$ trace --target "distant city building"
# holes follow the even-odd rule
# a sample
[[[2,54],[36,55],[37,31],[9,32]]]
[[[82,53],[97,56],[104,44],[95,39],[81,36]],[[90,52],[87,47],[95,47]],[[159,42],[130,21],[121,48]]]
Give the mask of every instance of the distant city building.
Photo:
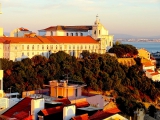
[[[149,53],[146,49],[142,48],[140,49],[138,49],[138,56],[142,58],[144,58],[150,60],[150,51]]]
[[[98,20],[98,16],[96,16],[96,22],[95,20],[94,25],[90,25],[84,26],[85,25],[79,26],[61,26],[63,25],[51,26],[49,27],[44,29],[38,30],[40,36],[90,36],[96,40],[101,40],[104,46],[107,47],[112,47],[113,45],[113,35],[109,35],[108,30],[101,24],[99,18]]]
[[[17,28],[10,32],[10,37],[24,37],[26,33],[27,34],[32,33],[32,31],[30,31],[26,28],[20,27],[22,28]]]

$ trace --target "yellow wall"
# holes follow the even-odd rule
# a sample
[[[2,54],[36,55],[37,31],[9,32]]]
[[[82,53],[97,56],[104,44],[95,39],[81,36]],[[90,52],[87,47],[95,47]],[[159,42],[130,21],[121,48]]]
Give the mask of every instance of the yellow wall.
[[[144,57],[142,58],[150,59],[150,52],[149,52],[146,50],[142,48],[138,50],[138,53],[139,57]]]
[[[122,64],[127,66],[131,66],[136,64],[135,60],[132,58],[118,58],[118,62]]]
[[[99,43],[89,44],[34,44],[16,43],[13,43],[9,44],[4,44],[4,58],[6,58],[15,61],[13,60],[18,59],[20,60],[27,57],[31,58],[36,55],[42,55],[48,58],[49,56],[49,50],[51,53],[55,53],[59,51],[63,51],[71,55],[71,52],[75,51],[75,57],[80,57],[81,54],[83,50],[87,50],[92,53],[92,52],[101,53],[103,53],[102,54],[106,52],[105,46],[101,46],[100,47]],[[0,51],[2,51],[0,55],[3,59],[3,49],[0,49]],[[3,44],[0,44],[0,48],[3,48]],[[105,41],[102,42],[105,43]],[[28,48],[29,45],[29,50]],[[34,50],[33,48],[34,45]],[[103,47],[103,49],[101,48]]]

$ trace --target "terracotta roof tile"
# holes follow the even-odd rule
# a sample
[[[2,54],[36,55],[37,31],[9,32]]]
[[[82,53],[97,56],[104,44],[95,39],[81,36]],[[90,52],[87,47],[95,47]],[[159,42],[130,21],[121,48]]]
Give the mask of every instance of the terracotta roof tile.
[[[30,31],[27,29],[22,27],[17,29],[21,30],[19,31]]]
[[[55,100],[54,101],[58,102],[62,102],[64,104],[62,105],[67,105],[72,103],[68,100],[70,99],[64,98]]]
[[[101,120],[110,116],[114,114],[110,113],[107,113],[103,111],[97,111],[96,113],[89,117],[89,120]]]
[[[78,108],[87,107],[91,105],[85,100],[78,100],[77,102],[76,100],[75,106],[76,104],[76,108]]]
[[[153,72],[155,73],[151,73],[152,76],[160,74],[157,72]]]
[[[41,110],[41,112],[42,112],[44,116],[46,116],[57,113],[63,111],[63,107],[65,106],[56,106],[58,107],[49,108]]]
[[[122,112],[116,107],[114,108],[104,110],[104,112],[109,113],[113,113],[114,114],[120,112]]]
[[[32,98],[29,98],[27,97],[25,98],[12,107],[4,113],[2,115],[12,118],[12,117],[23,118],[27,117],[29,113],[31,106],[31,102]],[[21,114],[22,113],[24,114]]]
[[[94,40],[92,37],[88,36],[48,36],[45,38],[49,39],[52,43],[74,43],[79,44],[77,43],[86,44],[90,44],[88,43],[94,44],[98,44],[98,41]]]
[[[59,30],[60,27],[61,29],[62,30],[75,31],[85,31],[92,30],[92,26],[82,26],[84,25],[80,26],[68,26],[59,25],[55,26],[51,26],[47,28],[41,30],[50,31],[54,31]],[[41,31],[40,29],[39,31]]]
[[[88,119],[89,117],[87,113],[85,114],[83,114],[78,116],[72,117],[72,120],[90,120]]]
[[[38,44],[45,43],[43,44],[48,43],[52,43],[46,38],[44,38],[40,36],[36,36],[38,37],[27,38],[19,37],[0,37],[0,41],[2,41],[6,43],[25,43],[34,44]]]
[[[148,69],[145,71],[150,72],[155,72],[151,69]]]
[[[151,62],[146,62],[142,64],[146,67],[153,66],[154,66]]]

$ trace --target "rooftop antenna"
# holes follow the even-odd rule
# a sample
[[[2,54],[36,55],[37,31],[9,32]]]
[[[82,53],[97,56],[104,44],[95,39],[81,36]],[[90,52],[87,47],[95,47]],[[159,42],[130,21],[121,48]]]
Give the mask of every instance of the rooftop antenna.
[[[2,14],[1,9],[1,2],[0,5],[0,14]]]

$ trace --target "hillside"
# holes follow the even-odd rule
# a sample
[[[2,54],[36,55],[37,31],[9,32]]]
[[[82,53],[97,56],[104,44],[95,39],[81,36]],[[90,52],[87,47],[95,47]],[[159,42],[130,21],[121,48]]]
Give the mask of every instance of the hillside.
[[[152,81],[152,80],[146,77],[139,64],[136,64],[130,67],[123,65],[118,62],[116,57],[113,57],[108,54],[102,54],[90,53],[85,50],[82,54],[83,58],[77,59],[61,51],[55,54],[54,53],[50,55],[49,59],[39,55],[35,56],[31,59],[27,58],[17,62],[9,61],[5,59],[1,59],[2,67],[4,71],[4,89],[7,93],[9,87],[12,87],[12,92],[18,92],[20,93],[24,91],[39,89],[43,88],[43,84],[48,84],[49,81],[55,79],[64,79],[68,76],[70,80],[85,82],[87,85],[86,89],[89,87],[96,91],[103,91],[103,93],[106,91],[114,91],[109,94],[117,99],[117,103],[122,104],[126,109],[121,111],[127,112],[128,106],[131,106],[128,108],[132,109],[138,107],[142,107],[141,102],[148,102],[155,101],[160,94],[160,90]],[[130,112],[126,114],[131,114],[134,112],[130,111]]]

